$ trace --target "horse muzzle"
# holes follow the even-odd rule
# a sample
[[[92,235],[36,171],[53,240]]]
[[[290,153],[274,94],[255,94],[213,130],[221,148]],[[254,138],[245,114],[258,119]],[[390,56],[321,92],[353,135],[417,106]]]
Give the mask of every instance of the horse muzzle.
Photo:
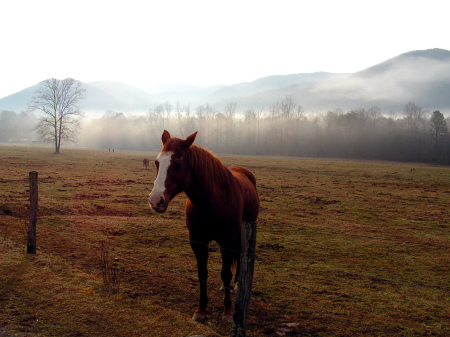
[[[167,202],[166,204],[164,197],[162,196],[152,196],[152,194],[150,194],[149,199],[149,204],[151,208],[155,211],[159,213],[163,213],[166,211],[168,204]]]

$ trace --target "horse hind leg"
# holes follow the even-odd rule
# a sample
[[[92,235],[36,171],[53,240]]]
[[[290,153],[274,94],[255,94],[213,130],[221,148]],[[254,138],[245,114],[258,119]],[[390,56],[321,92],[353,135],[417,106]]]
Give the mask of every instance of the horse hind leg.
[[[238,280],[240,268],[240,264],[239,255],[237,258],[233,258],[231,267],[232,271],[232,274],[235,275],[235,283],[234,287],[231,288],[231,292],[234,293],[236,293],[238,288]],[[223,282],[222,283],[219,290],[222,291],[225,289]]]
[[[192,243],[191,246],[197,260],[198,272],[198,277],[200,285],[200,294],[199,305],[192,318],[195,321],[204,322],[206,318],[206,310],[208,302],[207,291],[207,284],[208,272],[207,268],[208,252],[208,247],[207,245]]]
[[[231,252],[222,251],[222,267],[221,276],[223,284],[224,296],[224,306],[223,321],[227,323],[231,323],[233,315],[231,296],[231,281],[233,276],[232,269],[233,260]]]
[[[231,293],[236,293],[238,288],[238,277],[240,268],[239,265],[239,259],[233,259],[232,262],[231,267],[232,271],[232,275],[235,275],[235,283],[234,287],[231,287],[231,283],[230,281]],[[225,288],[223,282],[222,283],[219,290],[219,291],[223,291]]]

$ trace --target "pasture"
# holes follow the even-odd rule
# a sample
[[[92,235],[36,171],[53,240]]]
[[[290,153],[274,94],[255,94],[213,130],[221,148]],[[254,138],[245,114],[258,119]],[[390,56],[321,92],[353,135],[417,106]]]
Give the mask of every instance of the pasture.
[[[209,315],[206,323],[192,322],[191,317],[198,303],[198,286],[196,262],[189,245],[184,220],[184,195],[177,196],[163,215],[154,213],[147,203],[156,173],[152,163],[157,154],[66,149],[54,156],[50,148],[0,147],[0,335],[3,328],[19,336],[187,336],[197,334],[208,336],[228,336],[230,327],[222,322],[222,297],[220,275],[220,254],[216,245],[210,245],[209,274]],[[234,157],[220,156],[224,164],[238,164],[248,168],[256,175],[261,204],[258,226],[254,282],[246,336],[340,336],[349,335],[398,336],[449,335],[450,303],[450,168],[412,164],[300,159],[296,158]],[[26,255],[25,228],[29,195],[28,171],[37,171],[39,175],[39,216],[37,226],[38,253],[34,256]],[[143,169],[143,157],[150,158],[150,170]]]

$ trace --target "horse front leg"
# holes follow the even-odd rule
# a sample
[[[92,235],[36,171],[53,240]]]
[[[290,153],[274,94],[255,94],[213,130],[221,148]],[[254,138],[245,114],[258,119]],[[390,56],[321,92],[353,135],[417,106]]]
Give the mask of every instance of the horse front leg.
[[[207,284],[208,272],[207,268],[208,252],[208,247],[206,244],[190,243],[197,260],[198,272],[198,276],[200,287],[200,294],[199,305],[192,318],[195,321],[204,322],[206,318],[206,310],[208,302],[207,291]]]

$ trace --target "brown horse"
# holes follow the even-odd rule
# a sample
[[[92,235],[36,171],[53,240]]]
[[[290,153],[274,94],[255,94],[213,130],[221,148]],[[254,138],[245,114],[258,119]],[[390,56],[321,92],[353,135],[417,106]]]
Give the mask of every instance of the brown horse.
[[[194,312],[193,321],[203,321],[206,317],[206,310],[208,301],[207,292],[207,276],[208,244],[214,240],[221,246],[222,266],[221,276],[224,288],[224,321],[231,322],[233,311],[231,305],[230,286],[233,275],[232,269],[236,268],[236,280],[238,276],[241,244],[241,221],[256,222],[259,211],[259,199],[256,188],[256,180],[253,174],[245,168],[237,166],[225,167],[215,155],[201,147],[193,145],[197,132],[191,135],[184,140],[172,137],[165,129],[162,136],[162,149],[155,162],[157,169],[157,175],[153,189],[149,196],[150,206],[157,212],[165,212],[170,201],[181,192],[185,192],[187,197],[185,210],[187,226],[192,249],[197,259],[198,273],[200,284],[200,297],[198,309]]]
[[[143,161],[143,167],[146,169],[150,168],[149,167],[149,159],[147,158],[146,157]]]

